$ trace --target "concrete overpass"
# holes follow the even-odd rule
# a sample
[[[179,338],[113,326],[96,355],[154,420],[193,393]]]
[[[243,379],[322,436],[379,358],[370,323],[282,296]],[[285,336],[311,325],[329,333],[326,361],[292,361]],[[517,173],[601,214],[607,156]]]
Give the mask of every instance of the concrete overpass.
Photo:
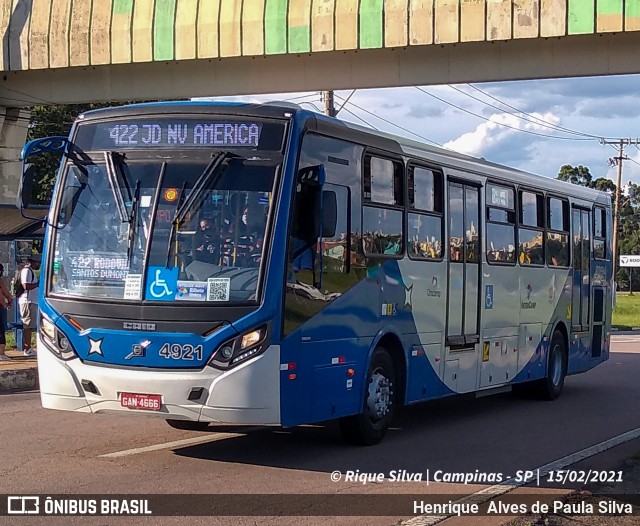
[[[640,70],[637,54],[640,42],[640,0],[0,0],[0,33],[2,37],[0,96],[3,117],[0,132],[0,201],[6,200],[19,165],[5,161],[15,160],[25,137],[29,105],[109,100],[162,99],[197,96],[490,81],[554,77],[635,73]]]

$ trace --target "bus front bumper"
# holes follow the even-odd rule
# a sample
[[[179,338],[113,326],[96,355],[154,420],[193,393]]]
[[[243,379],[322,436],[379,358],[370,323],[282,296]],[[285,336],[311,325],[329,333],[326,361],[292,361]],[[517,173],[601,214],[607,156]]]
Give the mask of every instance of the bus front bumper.
[[[62,361],[46,348],[46,344],[38,339],[38,361],[40,392],[43,408],[91,413],[139,415],[166,419],[247,424],[280,424],[280,346],[271,346],[261,355],[229,371],[221,371],[208,367],[198,371],[134,369],[89,365],[78,359]],[[122,393],[156,394],[161,396],[161,407],[158,411],[135,409],[122,406],[120,397]],[[189,396],[193,397],[200,388],[202,393],[196,400],[189,400]],[[89,392],[94,386],[97,393]],[[92,382],[87,390],[87,382]]]

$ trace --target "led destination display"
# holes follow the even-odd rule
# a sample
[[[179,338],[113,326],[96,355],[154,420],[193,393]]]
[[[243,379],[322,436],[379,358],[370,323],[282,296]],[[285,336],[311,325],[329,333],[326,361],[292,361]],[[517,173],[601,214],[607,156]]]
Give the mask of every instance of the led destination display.
[[[228,149],[239,148],[246,148],[264,150],[281,150],[285,124],[271,121],[263,121],[256,119],[244,119],[187,117],[182,119],[144,118],[130,119],[80,125],[74,141],[75,145],[84,151],[159,148],[224,148]]]

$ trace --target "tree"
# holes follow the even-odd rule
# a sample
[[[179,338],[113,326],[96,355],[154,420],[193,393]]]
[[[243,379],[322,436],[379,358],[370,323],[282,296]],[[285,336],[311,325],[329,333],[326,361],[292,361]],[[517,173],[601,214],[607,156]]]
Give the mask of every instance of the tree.
[[[601,177],[592,181],[589,186],[598,190],[610,193],[613,196],[615,196],[616,188],[616,184],[610,179]]]
[[[36,106],[31,109],[30,123],[27,135],[27,140],[53,136],[68,136],[73,123],[79,115],[89,110],[110,106],[109,102],[96,104]],[[30,159],[31,169],[34,174],[34,185],[32,195],[32,203],[39,205],[49,205],[52,191],[60,161],[60,155],[55,153],[46,153]]]
[[[614,256],[618,258],[620,254],[627,254],[640,255],[640,187],[633,183],[629,183],[629,191],[628,196],[621,195],[618,219],[618,253]],[[607,192],[615,199],[617,187],[614,182],[607,178],[601,177],[594,180],[588,168],[582,166],[574,167],[568,164],[561,166],[557,179]],[[615,278],[621,290],[629,290],[629,269],[618,267]],[[640,290],[640,271],[633,276],[632,290]],[[551,249],[548,244],[547,250]]]
[[[592,180],[592,176],[588,168],[581,165],[574,167],[569,164],[567,164],[562,166],[556,178],[560,180],[583,186],[589,186]]]

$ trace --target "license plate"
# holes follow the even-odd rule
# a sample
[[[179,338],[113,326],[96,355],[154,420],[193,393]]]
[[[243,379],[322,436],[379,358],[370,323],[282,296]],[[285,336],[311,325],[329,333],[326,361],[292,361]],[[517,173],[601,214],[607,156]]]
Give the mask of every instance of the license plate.
[[[121,406],[133,409],[159,411],[162,405],[161,395],[155,394],[127,393],[121,393],[120,402],[121,400]]]

